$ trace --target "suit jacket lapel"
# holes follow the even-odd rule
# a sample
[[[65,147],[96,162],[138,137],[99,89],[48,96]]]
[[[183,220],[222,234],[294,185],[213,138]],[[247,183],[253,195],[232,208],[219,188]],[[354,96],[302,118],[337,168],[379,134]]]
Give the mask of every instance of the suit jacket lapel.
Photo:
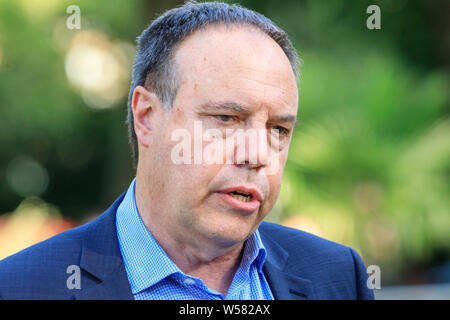
[[[106,299],[110,300],[123,299],[134,299],[130,287],[119,246],[116,231],[115,219],[117,207],[119,206],[125,194],[122,194],[107,211],[94,221],[86,226],[85,232],[87,236],[83,239],[80,266],[83,271],[88,273],[99,281],[99,283],[88,288],[83,288],[83,277],[81,281],[81,290],[75,293],[74,298],[79,299],[99,300]]]
[[[263,267],[263,271],[271,289],[275,299],[280,300],[293,300],[314,299],[314,295],[312,283],[309,279],[303,278],[286,269],[286,265],[289,255],[287,251],[265,233],[260,230],[261,238],[264,245],[267,251],[267,257]],[[298,273],[297,269],[295,273]]]
[[[77,292],[74,296],[75,299],[84,300],[134,300],[126,274],[123,264],[117,267],[113,272],[102,279],[100,283],[89,288]]]

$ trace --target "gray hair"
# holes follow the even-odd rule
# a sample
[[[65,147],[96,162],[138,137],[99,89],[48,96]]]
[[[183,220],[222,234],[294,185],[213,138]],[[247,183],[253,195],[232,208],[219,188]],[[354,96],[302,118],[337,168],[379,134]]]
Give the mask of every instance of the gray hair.
[[[133,153],[134,166],[137,167],[138,157],[138,145],[134,127],[134,121],[131,103],[134,90],[137,86],[143,86],[152,89],[161,101],[166,109],[170,109],[176,96],[178,86],[173,55],[178,44],[191,34],[210,25],[217,24],[229,25],[233,24],[254,26],[272,38],[283,50],[289,60],[296,79],[298,83],[298,69],[300,62],[297,53],[285,32],[263,15],[235,4],[231,5],[219,2],[207,2],[199,3],[192,0],[183,5],[165,12],[150,24],[137,39],[138,47],[133,66],[132,80],[128,100],[128,113],[127,122],[129,130],[129,137]]]

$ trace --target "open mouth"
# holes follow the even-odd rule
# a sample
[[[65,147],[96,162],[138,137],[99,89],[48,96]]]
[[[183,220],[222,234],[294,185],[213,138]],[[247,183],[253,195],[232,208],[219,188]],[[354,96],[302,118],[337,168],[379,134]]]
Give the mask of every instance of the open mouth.
[[[260,193],[257,189],[243,186],[237,186],[224,189],[218,192],[221,197],[223,201],[231,207],[240,211],[249,212],[249,213],[256,212],[260,206],[262,201],[262,197]]]
[[[229,195],[238,200],[245,202],[250,202],[252,199],[253,198],[251,194],[249,193],[244,193],[236,191],[233,191],[229,193]]]

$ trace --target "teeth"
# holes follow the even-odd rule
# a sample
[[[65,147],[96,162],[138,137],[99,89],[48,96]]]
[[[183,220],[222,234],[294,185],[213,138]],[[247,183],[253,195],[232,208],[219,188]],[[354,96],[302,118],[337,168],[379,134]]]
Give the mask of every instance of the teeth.
[[[239,200],[245,202],[249,202],[251,200],[251,196],[249,195],[247,196],[239,194],[234,193],[230,193],[230,195]]]

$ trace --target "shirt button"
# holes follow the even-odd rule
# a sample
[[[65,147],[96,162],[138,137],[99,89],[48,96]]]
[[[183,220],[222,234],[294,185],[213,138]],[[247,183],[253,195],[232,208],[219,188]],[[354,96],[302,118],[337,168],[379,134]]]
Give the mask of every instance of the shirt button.
[[[186,278],[184,281],[184,283],[188,285],[192,285],[196,283],[195,279],[190,278]]]

